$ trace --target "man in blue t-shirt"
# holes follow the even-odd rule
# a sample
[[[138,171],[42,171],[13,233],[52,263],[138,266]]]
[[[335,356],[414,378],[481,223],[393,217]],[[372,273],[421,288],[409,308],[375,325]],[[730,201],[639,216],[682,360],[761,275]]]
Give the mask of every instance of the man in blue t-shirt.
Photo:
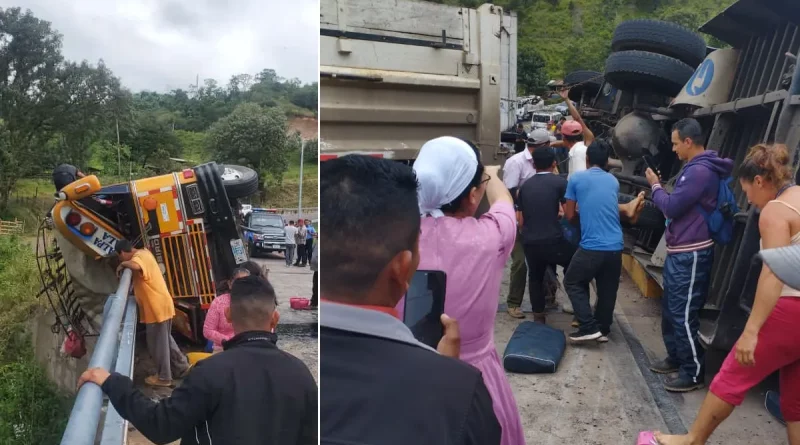
[[[305,253],[304,260],[302,264],[304,266],[306,265],[305,261],[308,260],[310,265],[310,259],[313,252],[314,239],[316,238],[316,233],[314,228],[310,219],[306,219],[305,222],[307,233],[306,231],[306,236]]]
[[[586,160],[587,170],[573,174],[568,183],[566,193],[565,215],[571,222],[580,219],[581,237],[579,248],[572,258],[564,279],[564,287],[572,303],[580,329],[568,336],[574,342],[596,341],[607,342],[612,322],[621,269],[621,257],[623,246],[623,236],[620,221],[621,216],[635,223],[644,205],[644,191],[628,204],[618,204],[619,183],[615,177],[604,170],[607,164],[610,147],[606,141],[594,140],[587,149]],[[593,315],[590,303],[589,283],[596,279],[597,305]]]

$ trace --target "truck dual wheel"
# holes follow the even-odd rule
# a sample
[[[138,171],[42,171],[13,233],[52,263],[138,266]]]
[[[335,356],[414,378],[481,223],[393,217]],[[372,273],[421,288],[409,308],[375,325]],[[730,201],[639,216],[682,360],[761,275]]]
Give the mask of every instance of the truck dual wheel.
[[[223,178],[223,183],[227,195],[229,199],[235,199],[242,198],[253,195],[258,191],[259,181],[258,175],[255,170],[248,167],[233,165],[220,165],[221,174]]]
[[[566,75],[564,79],[564,84],[568,86],[571,85],[577,85],[570,89],[569,95],[569,99],[575,101],[579,101],[583,92],[586,92],[590,100],[599,92],[602,87],[604,82],[603,78],[603,74],[595,71],[585,70],[577,70]]]
[[[605,78],[612,86],[625,90],[644,89],[670,97],[675,97],[681,90],[694,73],[694,68],[679,60],[668,56],[644,51],[631,50],[613,53],[607,58],[605,68]]]
[[[681,61],[695,68],[705,59],[707,46],[703,38],[685,27],[673,23],[646,19],[624,21],[616,27],[612,39],[611,47],[614,52],[634,50],[646,51],[671,57]]]

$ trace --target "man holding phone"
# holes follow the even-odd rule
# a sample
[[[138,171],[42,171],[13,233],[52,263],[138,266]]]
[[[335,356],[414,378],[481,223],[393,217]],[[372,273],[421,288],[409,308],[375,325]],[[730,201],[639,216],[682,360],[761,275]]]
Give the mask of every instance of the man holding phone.
[[[501,431],[489,393],[478,370],[459,360],[460,340],[457,323],[443,314],[444,335],[436,350],[420,342],[399,318],[395,307],[408,291],[419,262],[420,216],[415,173],[407,166],[387,160],[358,155],[349,155],[321,163],[321,215],[326,225],[326,270],[321,279],[322,303],[320,325],[320,377],[327,383],[320,400],[321,427],[320,436],[323,442],[401,444],[500,444]]]

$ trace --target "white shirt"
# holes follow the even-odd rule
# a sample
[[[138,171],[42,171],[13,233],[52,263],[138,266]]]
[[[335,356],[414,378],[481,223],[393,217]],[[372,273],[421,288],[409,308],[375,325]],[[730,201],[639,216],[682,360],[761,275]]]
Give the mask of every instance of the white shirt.
[[[506,162],[503,169],[503,184],[509,189],[520,187],[526,180],[536,174],[536,172],[530,151],[526,149],[510,157]]]
[[[586,160],[587,146],[581,141],[575,144],[569,151],[569,166],[568,179],[576,172],[587,170]]]
[[[298,231],[298,227],[289,225],[285,227],[286,243],[288,244],[292,244],[292,245],[296,244],[295,237]]]

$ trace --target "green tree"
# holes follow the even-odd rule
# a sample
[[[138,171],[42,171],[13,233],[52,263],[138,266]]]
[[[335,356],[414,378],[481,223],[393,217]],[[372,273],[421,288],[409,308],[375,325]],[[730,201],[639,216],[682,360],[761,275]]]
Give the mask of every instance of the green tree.
[[[290,102],[300,107],[316,111],[318,108],[318,83],[314,81],[314,83],[297,88],[290,93]]]
[[[540,93],[546,86],[549,79],[545,70],[545,61],[537,51],[531,46],[520,48],[517,57],[517,88],[520,93],[526,95]]]
[[[85,61],[79,64],[68,62],[61,69],[59,75],[61,86],[60,93],[61,113],[56,117],[54,125],[59,130],[59,144],[57,156],[58,162],[70,162],[80,167],[85,167],[92,155],[90,145],[104,134],[109,136],[118,116],[125,118],[128,112],[128,93],[122,89],[119,81],[101,60],[96,68]]]
[[[53,123],[57,116],[60,103],[59,92],[59,68],[62,58],[60,51],[61,45],[61,36],[51,29],[49,22],[39,20],[28,11],[22,12],[20,8],[0,9],[0,117],[3,121],[0,125],[0,209],[6,207],[9,195],[18,179],[39,169],[38,161],[42,158],[37,154],[39,147],[43,146],[53,133]]]
[[[216,160],[247,165],[262,173],[262,177],[267,174],[272,183],[280,184],[288,166],[288,160],[287,156],[289,139],[287,135],[287,123],[285,115],[281,110],[273,108],[265,109],[254,103],[244,103],[237,106],[232,113],[213,124],[208,133],[208,142],[210,150]]]
[[[159,121],[157,115],[151,112],[143,112],[137,114],[135,123],[131,127],[126,129],[121,139],[123,143],[131,148],[131,158],[138,161],[141,168],[152,166],[160,170],[168,168],[171,164],[169,158],[177,157],[181,152],[180,142],[168,122]]]

